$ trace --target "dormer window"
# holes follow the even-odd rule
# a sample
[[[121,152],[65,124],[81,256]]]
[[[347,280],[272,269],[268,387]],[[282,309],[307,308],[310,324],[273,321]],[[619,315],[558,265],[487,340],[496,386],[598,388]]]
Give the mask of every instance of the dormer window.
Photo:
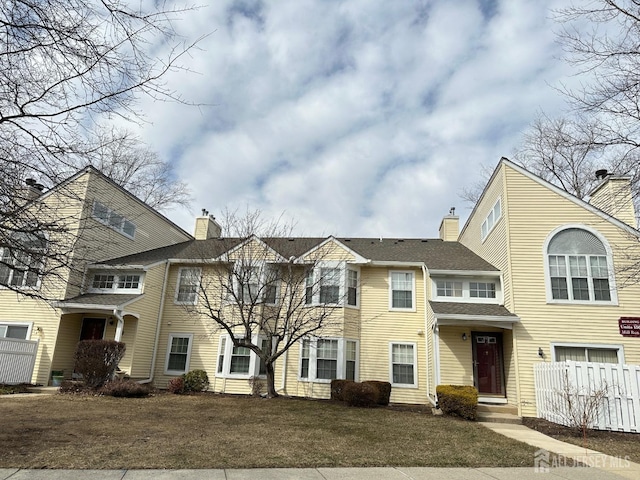
[[[91,275],[90,286],[89,291],[96,293],[141,293],[141,287],[143,275],[139,273],[135,273],[129,272],[125,273],[113,272],[95,273]]]
[[[487,303],[497,303],[501,295],[501,290],[500,283],[498,278],[446,278],[442,279],[435,279],[432,284],[433,300],[445,301],[449,302],[453,301],[460,302]]]

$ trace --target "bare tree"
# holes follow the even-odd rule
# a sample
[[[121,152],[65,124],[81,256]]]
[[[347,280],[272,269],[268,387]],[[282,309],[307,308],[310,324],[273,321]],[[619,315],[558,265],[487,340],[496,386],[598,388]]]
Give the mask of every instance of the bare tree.
[[[92,158],[99,144],[106,150],[117,144],[117,138],[105,138],[99,123],[114,115],[134,121],[140,117],[135,107],[138,96],[145,95],[159,100],[184,101],[164,83],[163,78],[170,71],[180,67],[179,60],[195,44],[185,44],[175,33],[172,23],[183,11],[161,5],[155,10],[145,10],[145,2],[133,7],[119,0],[41,0],[8,0],[0,5],[0,286],[28,295],[39,296],[38,291],[21,288],[34,285],[35,279],[57,274],[70,267],[75,239],[72,226],[78,221],[37,200],[38,192],[57,184],[82,159]],[[81,201],[72,189],[57,188],[56,195],[63,197],[63,205]],[[163,58],[151,53],[154,41],[167,46],[168,52]],[[147,199],[162,205],[162,196],[151,190]],[[24,178],[35,178],[38,183],[25,187]]]
[[[154,209],[165,210],[179,205],[186,206],[190,205],[191,197],[188,186],[174,176],[170,164],[160,158],[158,154],[145,145],[140,138],[130,132],[116,129],[111,129],[99,134],[96,140],[95,150],[88,152],[86,156],[79,158],[75,164],[79,168],[91,164],[115,182],[135,195]]]
[[[344,278],[344,268],[340,250],[329,241],[322,244],[322,239],[298,238],[294,241],[290,240],[292,226],[280,221],[264,221],[259,211],[253,211],[242,216],[226,215],[226,231],[232,235],[216,241],[223,242],[223,253],[214,260],[208,260],[208,254],[203,250],[202,258],[205,262],[199,282],[192,284],[199,284],[196,305],[186,307],[190,314],[209,320],[214,331],[226,334],[234,349],[254,352],[260,362],[260,372],[266,376],[267,397],[277,397],[274,373],[276,361],[295,344],[308,337],[318,337],[341,328],[343,319],[340,309],[349,293],[338,287],[339,278]]]

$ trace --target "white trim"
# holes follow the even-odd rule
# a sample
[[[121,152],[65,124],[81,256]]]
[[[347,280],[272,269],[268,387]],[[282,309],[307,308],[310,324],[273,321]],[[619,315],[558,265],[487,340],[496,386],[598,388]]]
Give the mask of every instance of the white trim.
[[[615,278],[615,269],[613,256],[613,252],[608,241],[600,232],[589,226],[583,224],[571,223],[557,227],[548,234],[544,242],[542,252],[545,272],[545,280],[546,298],[548,304],[572,304],[596,306],[600,305],[605,306],[618,305],[617,288]],[[609,288],[611,299],[610,301],[588,300],[556,299],[553,298],[551,283],[548,247],[552,239],[558,234],[569,229],[580,229],[592,234],[602,243],[606,251],[608,272]],[[590,296],[593,296],[592,285],[590,281],[589,286]],[[568,284],[566,289],[570,290],[572,286]],[[589,274],[588,280],[594,280]],[[570,265],[566,265],[567,272]],[[569,253],[564,255],[573,255]],[[588,268],[590,271],[590,264]]]
[[[470,277],[435,277],[432,274],[431,281],[432,281],[431,296],[431,301],[450,302],[460,303],[495,304],[502,305],[504,301],[503,296],[503,289],[497,277],[486,278]],[[470,283],[480,283],[493,284],[495,287],[495,297],[472,297]],[[461,283],[461,296],[438,296],[438,282],[454,282]]]
[[[356,252],[342,242],[331,235],[318,244],[313,247],[309,250],[299,255],[296,260],[296,263],[305,263],[305,257],[309,255],[318,250],[328,243],[333,242],[343,249],[348,253],[354,257],[353,263],[368,263],[368,259],[367,259]],[[346,257],[345,259],[341,261],[347,261]]]
[[[181,375],[189,371],[190,359],[193,343],[193,333],[169,333],[166,353],[164,373],[167,375]],[[169,370],[169,360],[171,352],[171,346],[173,338],[188,338],[189,342],[188,343],[187,353],[185,365],[185,369],[183,371],[173,370]]]
[[[418,377],[417,344],[416,342],[396,341],[389,341],[389,381],[393,387],[400,388],[409,388],[418,389]],[[399,345],[412,346],[413,352],[413,383],[411,384],[393,383],[393,345]]]
[[[416,272],[413,270],[388,270],[388,298],[389,296],[388,305],[390,311],[395,311],[416,312]],[[412,290],[412,304],[411,308],[407,308],[393,307],[393,284],[392,277],[394,273],[407,274],[411,274]]]
[[[474,277],[499,277],[502,275],[501,271],[462,270],[430,270],[431,276],[435,276]]]
[[[87,293],[123,294],[138,294],[142,293],[144,284],[145,272],[133,271],[130,269],[124,269],[112,272],[108,271],[104,271],[96,272],[92,269],[87,272],[89,275],[87,281],[89,284],[86,289]],[[96,275],[110,276],[108,275],[114,276],[111,288],[99,288],[93,287],[93,281]],[[129,276],[138,276],[138,288],[120,288],[118,285],[120,282],[121,277],[126,277]]]
[[[190,266],[188,267],[179,267],[178,271],[174,296],[174,304],[179,305],[196,305],[198,298],[198,293],[202,277],[202,269],[199,267],[194,267]],[[181,275],[184,270],[193,270],[197,272],[197,276],[198,278],[196,286],[196,291],[194,294],[194,301],[179,301],[178,299],[181,277]]]
[[[557,362],[555,347],[569,347],[591,349],[600,349],[617,350],[618,354],[618,364],[625,364],[624,347],[622,344],[599,344],[595,343],[573,342],[565,342],[559,341],[550,343],[552,362]],[[586,358],[585,356],[585,361],[589,361]]]
[[[230,249],[222,253],[217,257],[213,260],[219,260],[232,262],[236,261],[229,256],[241,249],[245,248],[250,242],[254,240],[263,245],[266,250],[274,254],[276,260],[270,263],[287,263],[288,261],[279,253],[267,244],[261,238],[254,234],[251,235],[251,236],[237,245]]]
[[[7,327],[12,326],[23,327],[27,327],[27,331],[26,336],[23,340],[30,340],[33,326],[33,322],[15,322],[3,320],[0,322],[0,326],[5,326]],[[0,336],[0,338],[8,338],[10,337]],[[6,336],[6,329],[4,334]]]

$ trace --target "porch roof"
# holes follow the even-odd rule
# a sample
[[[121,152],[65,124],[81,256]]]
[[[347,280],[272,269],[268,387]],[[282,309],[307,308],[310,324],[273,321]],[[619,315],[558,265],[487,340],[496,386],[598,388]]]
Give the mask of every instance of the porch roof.
[[[59,308],[75,308],[120,310],[143,297],[143,294],[84,294],[76,297],[58,302],[55,306]]]
[[[519,317],[511,312],[502,305],[482,303],[441,302],[429,301],[431,307],[436,316],[449,316],[462,315],[466,317],[470,316],[493,317],[512,317],[516,322]]]

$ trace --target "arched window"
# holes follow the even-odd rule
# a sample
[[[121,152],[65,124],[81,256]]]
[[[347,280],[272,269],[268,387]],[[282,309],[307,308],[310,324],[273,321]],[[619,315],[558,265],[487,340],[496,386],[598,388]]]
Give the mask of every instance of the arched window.
[[[550,282],[552,299],[557,300],[606,302],[611,301],[610,274],[611,263],[604,245],[594,234],[579,228],[568,228],[556,234],[550,241],[547,248]]]

